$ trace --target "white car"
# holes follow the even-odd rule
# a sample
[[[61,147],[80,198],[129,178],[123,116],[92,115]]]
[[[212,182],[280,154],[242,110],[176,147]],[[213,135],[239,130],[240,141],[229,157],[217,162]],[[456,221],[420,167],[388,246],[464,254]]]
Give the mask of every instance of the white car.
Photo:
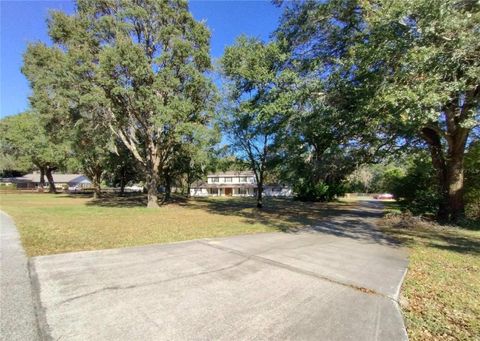
[[[374,196],[374,199],[392,199],[395,197],[392,194],[388,193],[382,193],[384,194],[379,194]]]

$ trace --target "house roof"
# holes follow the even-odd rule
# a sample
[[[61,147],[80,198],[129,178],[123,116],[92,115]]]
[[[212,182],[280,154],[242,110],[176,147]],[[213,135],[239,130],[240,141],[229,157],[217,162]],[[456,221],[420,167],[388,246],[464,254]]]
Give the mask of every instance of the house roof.
[[[85,175],[81,174],[70,174],[56,173],[52,174],[54,182],[59,183],[75,183],[86,182],[90,183],[91,182]],[[16,178],[17,181],[28,182],[28,181],[33,182],[40,182],[40,173],[31,173],[25,175],[21,177]],[[46,177],[44,181],[47,181]]]
[[[247,183],[243,184],[203,184],[199,186],[192,186],[192,188],[208,188],[206,189],[213,188],[257,188],[257,186],[256,184],[252,184]]]
[[[207,185],[208,184],[204,181],[201,180],[197,181],[196,181],[191,184],[191,188],[200,188]]]
[[[0,178],[0,182],[3,183],[28,183],[32,181],[28,179],[24,179],[23,177],[11,177],[7,178]]]
[[[230,176],[254,176],[254,172],[252,171],[227,171],[225,172],[224,172],[209,174],[208,177],[214,177],[223,176],[221,177]]]

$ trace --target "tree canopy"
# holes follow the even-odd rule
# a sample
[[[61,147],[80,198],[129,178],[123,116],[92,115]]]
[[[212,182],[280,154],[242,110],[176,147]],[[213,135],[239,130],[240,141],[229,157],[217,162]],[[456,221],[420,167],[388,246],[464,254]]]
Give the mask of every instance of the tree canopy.
[[[279,68],[285,57],[276,43],[270,43],[266,44],[257,39],[240,36],[234,45],[227,48],[221,60],[222,70],[226,80],[226,94],[221,121],[224,131],[230,139],[231,146],[254,172],[257,184],[257,207],[262,208],[262,195],[265,176],[271,167],[276,155],[274,150],[277,136],[290,106],[288,102],[289,92],[282,91],[282,87],[286,80],[287,73],[280,73]]]
[[[34,93],[31,101],[34,108],[50,118],[51,125],[62,124],[73,117],[74,122],[80,119],[94,121],[83,126],[95,137],[102,133],[93,130],[98,126],[109,131],[121,141],[137,160],[145,172],[149,207],[157,207],[157,190],[162,172],[169,167],[177,145],[184,143],[194,143],[201,130],[208,134],[207,125],[211,117],[214,87],[204,73],[210,69],[209,45],[210,33],[204,25],[196,21],[189,12],[187,3],[181,0],[136,2],[123,0],[118,2],[78,0],[75,14],[70,15],[60,12],[53,12],[49,21],[49,34],[55,44],[51,48],[41,43],[30,45],[25,57],[24,72],[30,80]],[[93,151],[95,146],[89,146],[85,150]]]
[[[277,38],[293,56],[287,67],[296,67],[305,80],[311,79],[319,84],[320,93],[324,93],[330,107],[342,114],[353,127],[361,127],[361,144],[367,142],[379,145],[409,145],[416,140],[426,145],[429,149],[439,185],[440,204],[438,214],[440,219],[456,220],[463,215],[463,161],[466,145],[471,132],[479,123],[480,73],[480,41],[478,37],[480,22],[480,6],[477,1],[455,0],[437,2],[433,6],[431,1],[380,1],[333,0],[324,2],[310,1],[285,3],[285,10],[281,25],[277,32]],[[339,121],[335,126],[342,126]]]
[[[99,195],[102,176],[125,186],[126,179],[143,178],[148,194],[148,207],[157,207],[157,188],[164,186],[167,199],[172,186],[188,187],[215,167],[253,170],[257,181],[257,207],[262,207],[263,184],[270,179],[291,184],[298,198],[304,200],[331,200],[354,185],[368,191],[403,178],[404,184],[395,188],[412,203],[416,192],[424,188],[440,221],[459,221],[465,214],[465,197],[470,204],[476,175],[473,171],[480,132],[480,4],[473,0],[415,0],[395,1],[381,0],[273,1],[284,10],[279,25],[269,41],[243,36],[227,47],[219,61],[222,77],[221,102],[211,76],[210,33],[205,24],[195,20],[183,0],[109,1],[78,0],[74,14],[52,12],[48,21],[49,35],[54,44],[34,43],[26,51],[22,70],[30,82],[32,113],[1,123],[14,127],[1,142],[2,153],[16,155],[6,163],[28,164],[34,162],[48,173],[60,163],[58,148],[68,150],[94,182]],[[380,175],[379,165],[373,175],[371,164],[388,165],[392,158],[403,159],[405,151],[419,160],[408,160],[408,167],[392,166],[390,175]],[[42,131],[32,139],[22,138],[20,131],[27,129],[30,135],[37,124]],[[218,146],[219,141],[228,142],[228,146]]]
[[[54,143],[49,137],[42,125],[39,115],[32,112],[27,112],[8,117],[0,121],[0,137],[2,153],[10,156],[11,166],[18,170],[22,170],[27,171],[36,168],[40,171],[41,176],[40,183],[42,189],[45,183],[44,177],[46,176],[49,183],[49,192],[55,192],[55,186],[53,181],[52,172],[58,168],[61,168],[70,154],[69,145],[64,143]]]

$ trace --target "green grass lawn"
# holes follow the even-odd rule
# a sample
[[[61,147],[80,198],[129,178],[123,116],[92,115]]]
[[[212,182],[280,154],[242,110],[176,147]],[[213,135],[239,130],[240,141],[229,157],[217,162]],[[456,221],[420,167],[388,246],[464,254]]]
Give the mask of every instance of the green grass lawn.
[[[108,197],[95,201],[87,197],[78,196],[42,194],[30,194],[0,194],[0,208],[12,216],[20,232],[22,243],[28,255],[34,256],[75,251],[122,247],[179,241],[202,238],[226,236],[251,233],[280,231],[317,223],[319,219],[327,217],[338,204],[304,203],[278,199],[266,200],[265,209],[257,210],[253,199],[238,199],[232,198],[177,200],[158,209],[148,209],[144,207],[146,199],[142,196]]]
[[[480,231],[471,231],[455,228],[448,228],[429,226],[425,223],[409,228],[400,228],[391,226],[386,218],[385,232],[395,237],[409,247],[410,251],[409,269],[402,288],[402,307],[410,340],[480,340]]]

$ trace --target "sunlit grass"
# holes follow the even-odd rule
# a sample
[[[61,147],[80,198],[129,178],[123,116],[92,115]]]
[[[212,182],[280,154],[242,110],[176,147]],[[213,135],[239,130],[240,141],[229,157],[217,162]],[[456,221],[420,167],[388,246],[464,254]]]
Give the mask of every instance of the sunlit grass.
[[[235,199],[231,198],[178,200],[173,203],[154,209],[145,209],[143,196],[138,196],[123,198],[108,197],[96,202],[89,198],[64,195],[38,194],[6,194],[0,196],[0,208],[13,217],[20,231],[22,242],[28,256],[34,256],[74,251],[112,248],[171,242],[202,238],[227,236],[252,233],[280,231],[316,223],[320,219],[326,217],[337,204],[302,203],[288,200],[267,200],[264,210],[256,210],[253,199]]]

